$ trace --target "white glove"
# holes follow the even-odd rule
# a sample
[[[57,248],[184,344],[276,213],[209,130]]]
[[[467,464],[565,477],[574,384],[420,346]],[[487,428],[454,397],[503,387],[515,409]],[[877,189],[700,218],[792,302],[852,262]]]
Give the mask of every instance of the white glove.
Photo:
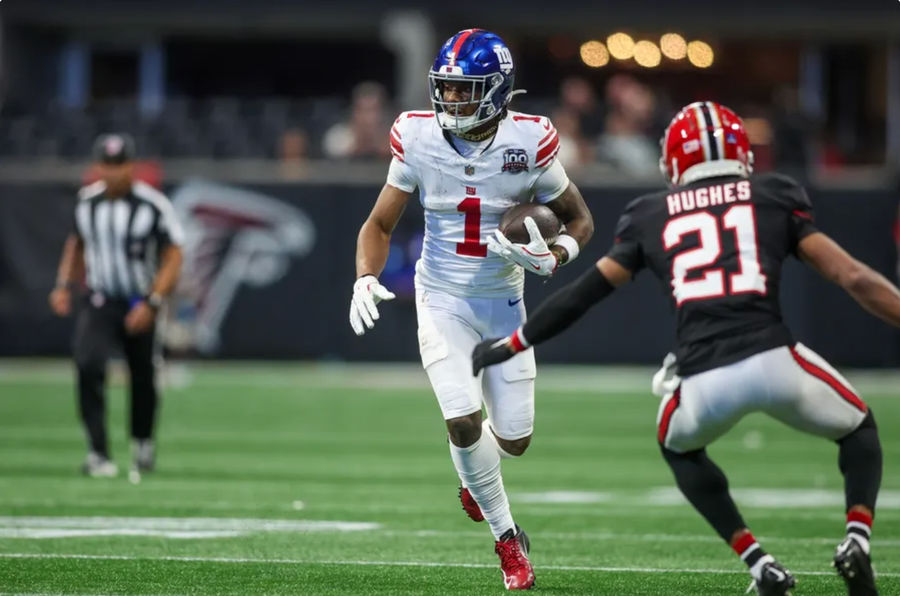
[[[652,390],[653,394],[659,397],[663,397],[674,392],[681,383],[681,377],[676,374],[677,363],[675,354],[669,352],[664,359],[662,368],[655,373],[652,380]]]
[[[396,296],[379,283],[378,279],[372,275],[366,275],[356,280],[354,284],[349,317],[351,325],[356,335],[361,336],[365,333],[366,328],[370,329],[374,328],[374,321],[379,319],[379,313],[376,305],[383,300],[393,300]]]
[[[537,225],[531,217],[525,217],[524,224],[531,240],[528,244],[511,243],[499,229],[494,231],[494,235],[488,237],[487,242],[488,250],[522,267],[527,271],[543,276],[549,276],[554,273],[558,265],[558,261],[556,257],[549,249],[548,245],[541,235]]]

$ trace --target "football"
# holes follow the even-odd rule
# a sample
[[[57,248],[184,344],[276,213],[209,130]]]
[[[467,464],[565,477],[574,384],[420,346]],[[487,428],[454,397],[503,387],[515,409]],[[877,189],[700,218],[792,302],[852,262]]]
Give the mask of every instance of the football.
[[[499,226],[500,231],[513,243],[526,244],[531,240],[524,224],[524,219],[532,216],[542,236],[549,245],[554,243],[560,232],[561,224],[555,213],[548,207],[542,204],[529,202],[516,205],[507,210],[502,216]]]

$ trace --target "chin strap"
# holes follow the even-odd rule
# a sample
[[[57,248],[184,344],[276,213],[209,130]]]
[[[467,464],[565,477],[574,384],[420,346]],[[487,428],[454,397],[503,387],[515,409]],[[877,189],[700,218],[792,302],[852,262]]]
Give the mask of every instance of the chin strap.
[[[491,137],[496,133],[500,122],[498,121],[484,131],[479,133],[465,132],[457,132],[451,133],[461,139],[470,142],[479,142]]]

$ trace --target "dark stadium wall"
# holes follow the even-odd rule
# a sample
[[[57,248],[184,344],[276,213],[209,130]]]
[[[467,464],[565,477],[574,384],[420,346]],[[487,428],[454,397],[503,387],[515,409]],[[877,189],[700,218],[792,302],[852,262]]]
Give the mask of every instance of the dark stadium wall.
[[[232,189],[211,184],[191,194],[180,188],[169,188],[195,239],[212,224],[221,244],[202,270],[213,273],[187,276],[191,286],[173,306],[167,342],[176,354],[221,358],[289,358],[365,360],[414,360],[418,359],[411,270],[421,243],[422,209],[412,201],[393,237],[392,255],[382,281],[399,295],[397,300],[383,306],[377,327],[360,339],[351,332],[347,315],[352,282],[356,233],[377,194],[377,188],[304,185],[271,185]],[[71,226],[75,188],[58,185],[2,185],[0,207],[0,356],[65,355],[69,350],[72,321],[52,318],[45,299],[53,283],[59,250]],[[657,363],[670,347],[673,336],[673,318],[661,284],[645,272],[631,286],[621,289],[562,337],[538,348],[541,362],[608,363]],[[846,295],[794,261],[786,267],[782,290],[784,313],[797,338],[838,365],[870,367],[900,366],[900,334],[861,310]],[[820,227],[863,260],[893,279],[897,257],[892,232],[898,197],[888,192],[814,191],[812,195]],[[596,224],[596,235],[577,262],[546,283],[532,276],[527,280],[526,300],[531,308],[606,251],[620,210],[640,189],[585,189]]]

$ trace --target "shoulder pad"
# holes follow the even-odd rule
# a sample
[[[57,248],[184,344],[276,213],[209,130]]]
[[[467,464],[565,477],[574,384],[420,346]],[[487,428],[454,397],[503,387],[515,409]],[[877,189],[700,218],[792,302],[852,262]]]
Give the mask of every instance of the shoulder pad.
[[[535,153],[535,167],[542,168],[551,165],[559,151],[559,136],[549,117],[517,113],[513,113],[510,118],[517,124],[524,134],[528,136],[534,144],[533,149]]]
[[[433,111],[408,111],[400,114],[392,125],[389,137],[390,149],[393,156],[401,161],[405,161],[406,155],[404,144],[410,140],[410,137],[416,137],[415,129],[425,123],[431,123],[436,115]]]

